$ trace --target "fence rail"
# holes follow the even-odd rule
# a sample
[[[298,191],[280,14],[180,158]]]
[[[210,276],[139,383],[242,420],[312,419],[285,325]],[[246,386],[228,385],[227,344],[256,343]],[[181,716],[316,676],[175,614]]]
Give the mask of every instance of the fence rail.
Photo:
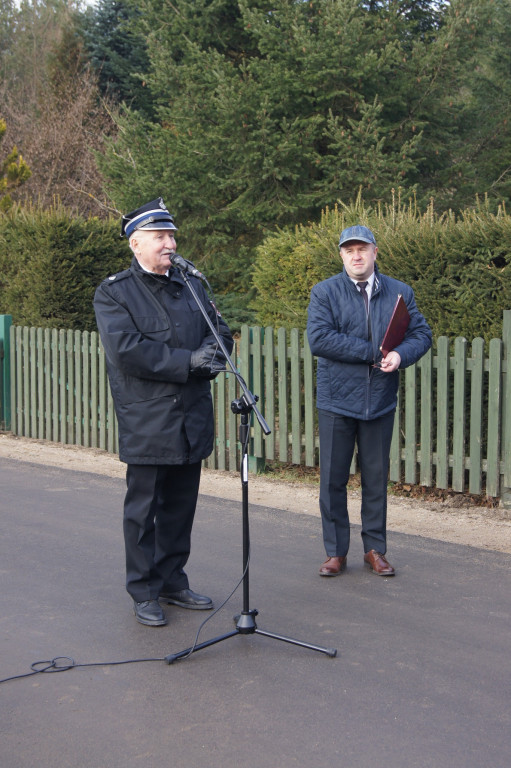
[[[438,338],[434,347],[418,363],[402,372],[391,452],[390,480],[508,499],[511,482],[511,374],[508,362],[511,348],[511,309],[504,312],[503,339],[492,339],[485,354],[485,342],[479,338],[473,340]],[[105,356],[97,333],[16,326],[0,322],[0,350],[10,350],[3,357],[1,421],[17,435],[117,452],[117,423],[106,375]],[[259,396],[259,406],[272,432],[265,438],[256,421],[252,427],[250,451],[252,466],[271,460],[313,467],[320,463],[314,398],[316,365],[303,332],[244,326],[233,356],[250,390]],[[219,376],[212,384],[216,425],[215,451],[204,464],[211,468],[234,470],[239,466],[238,422],[229,405],[240,395],[233,373]]]

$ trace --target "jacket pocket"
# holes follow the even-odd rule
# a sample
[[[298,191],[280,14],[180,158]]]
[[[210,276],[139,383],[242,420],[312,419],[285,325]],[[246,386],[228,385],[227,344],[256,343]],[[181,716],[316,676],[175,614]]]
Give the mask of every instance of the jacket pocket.
[[[157,315],[133,315],[133,321],[138,330],[145,335],[157,334],[168,330],[170,326],[169,318],[164,314]]]
[[[141,403],[143,402],[181,394],[181,385],[173,382],[156,381],[151,379],[143,379],[126,375],[118,376],[111,379],[111,387],[114,398],[120,405],[128,405],[132,403]]]

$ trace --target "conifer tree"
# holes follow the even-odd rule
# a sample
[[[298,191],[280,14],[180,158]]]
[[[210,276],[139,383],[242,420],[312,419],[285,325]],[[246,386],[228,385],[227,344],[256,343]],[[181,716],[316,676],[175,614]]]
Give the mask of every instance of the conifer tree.
[[[456,87],[453,91],[449,106],[457,130],[449,136],[448,155],[450,160],[436,170],[434,180],[436,204],[439,208],[451,208],[458,210],[468,203],[474,205],[477,194],[481,199],[486,196],[493,210],[497,210],[500,203],[511,203],[511,49],[509,45],[509,30],[511,26],[511,4],[506,0],[475,0],[465,5],[462,21],[469,33],[469,46],[462,65],[456,68]]]
[[[148,122],[141,113],[126,111],[117,140],[100,163],[109,181],[109,192],[121,208],[162,193],[185,226],[179,233],[192,258],[213,256],[210,265],[228,289],[246,285],[254,246],[276,226],[293,225],[316,217],[323,206],[354,196],[361,187],[367,199],[375,202],[389,195],[392,187],[409,186],[411,195],[425,174],[446,161],[445,152],[438,156],[456,130],[445,96],[466,37],[462,23],[454,15],[445,31],[435,10],[440,6],[425,1],[369,4],[356,0],[282,0],[250,2],[246,0],[142,0],[139,26],[145,30],[150,66],[144,78],[152,95],[156,119]]]
[[[124,102],[136,109],[151,114],[151,99],[141,75],[149,66],[145,39],[138,28],[140,13],[137,4],[128,0],[99,0],[94,6],[87,9],[80,22],[80,28],[89,62],[97,76],[100,89],[105,96],[118,102]]]

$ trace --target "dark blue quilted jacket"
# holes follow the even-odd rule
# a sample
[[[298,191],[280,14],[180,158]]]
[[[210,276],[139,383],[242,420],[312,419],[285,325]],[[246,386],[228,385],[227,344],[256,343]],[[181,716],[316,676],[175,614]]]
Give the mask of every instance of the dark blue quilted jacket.
[[[377,418],[396,408],[399,372],[385,373],[371,366],[373,362],[381,358],[380,346],[398,296],[402,295],[410,314],[410,322],[404,341],[395,349],[401,356],[401,369],[410,366],[423,356],[431,346],[432,334],[427,322],[417,308],[412,289],[406,284],[380,273],[375,266],[375,278],[370,304],[371,339],[363,297],[345,271],[315,285],[312,290],[308,312],[307,332],[311,351],[318,359],[317,382],[317,408],[365,420]]]

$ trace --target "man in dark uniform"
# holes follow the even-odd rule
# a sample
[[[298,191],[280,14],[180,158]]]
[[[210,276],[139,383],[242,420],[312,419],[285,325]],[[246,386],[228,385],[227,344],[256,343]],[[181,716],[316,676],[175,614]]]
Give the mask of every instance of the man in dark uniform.
[[[133,599],[136,619],[144,625],[159,626],[168,623],[159,601],[197,610],[213,608],[211,598],[192,592],[184,568],[190,553],[191,532],[198,494],[202,460],[212,452],[214,437],[213,409],[210,382],[225,366],[225,359],[192,294],[179,271],[172,266],[171,258],[176,248],[174,221],[160,197],[123,216],[120,235],[127,237],[134,256],[128,269],[103,281],[95,292],[94,305],[99,332],[105,350],[108,375],[119,426],[119,459],[127,464],[127,490],[124,506],[124,534],[126,554],[126,589]],[[217,328],[228,351],[232,350],[233,342],[229,329],[212,305],[199,279],[190,277],[207,313]]]

